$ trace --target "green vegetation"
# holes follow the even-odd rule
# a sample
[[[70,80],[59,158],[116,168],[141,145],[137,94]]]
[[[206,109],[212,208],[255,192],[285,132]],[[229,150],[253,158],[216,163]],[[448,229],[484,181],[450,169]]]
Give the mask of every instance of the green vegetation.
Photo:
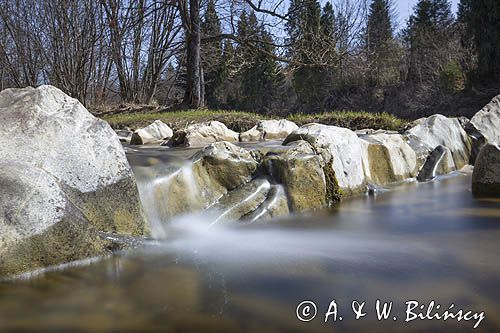
[[[196,110],[172,111],[165,112],[143,113],[130,113],[106,115],[102,115],[101,118],[109,122],[113,128],[139,128],[148,125],[155,120],[159,119],[175,129],[181,128],[193,123],[216,120],[224,123],[233,130],[240,132],[245,131],[253,127],[258,120],[267,119],[278,119],[285,118],[301,125],[313,122],[349,128],[353,130],[367,128],[377,129],[400,130],[407,124],[407,121],[386,113],[375,113],[346,111],[328,112],[317,114],[294,114],[287,116],[266,116],[255,113],[236,111],[200,109]]]

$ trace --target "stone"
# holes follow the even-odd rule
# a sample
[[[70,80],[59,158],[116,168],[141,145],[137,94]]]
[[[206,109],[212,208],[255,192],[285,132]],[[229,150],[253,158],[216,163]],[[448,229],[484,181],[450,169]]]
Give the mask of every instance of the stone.
[[[51,86],[41,86],[37,88],[7,89],[0,93],[0,160],[5,163],[23,163],[40,169],[53,176],[69,200],[98,231],[140,236],[148,233],[148,228],[144,216],[134,176],[126,157],[123,147],[115,133],[105,121],[96,118],[89,113],[81,103],[65,94],[60,90]]]
[[[449,148],[452,154],[456,169],[460,169],[465,165],[469,163],[471,144],[469,137],[460,124],[459,120],[455,118],[448,118],[438,113],[427,118],[422,118],[414,122],[414,126],[407,130],[405,134],[409,137],[415,137],[432,150],[433,150],[440,145]]]
[[[190,125],[185,129],[176,131],[173,136],[165,145],[172,146],[195,147],[202,147],[216,142],[225,141],[232,142],[239,141],[239,133],[233,131],[227,128],[223,123],[216,121],[211,121],[209,122],[201,123]]]
[[[218,142],[210,145],[196,153],[185,163],[181,166],[168,171],[166,174],[150,177],[155,180],[151,183],[145,185],[143,190],[146,202],[150,204],[157,203],[148,211],[157,211],[159,220],[171,220],[174,216],[201,211],[216,203],[222,196],[252,180],[259,164],[257,157],[251,152],[228,142]],[[151,172],[151,167],[137,169],[137,173]]]
[[[125,129],[115,130],[115,132],[118,137],[120,141],[120,142],[130,144],[132,138],[133,132],[129,128]]]
[[[160,120],[156,120],[151,124],[146,127],[136,130],[133,134],[131,138],[130,143],[134,145],[138,145],[156,143],[160,143],[166,140],[169,140],[173,135],[173,130],[167,125]]]
[[[425,163],[418,173],[417,180],[420,181],[428,181],[434,179],[436,176],[446,174],[456,170],[452,155],[450,150],[446,147],[439,145],[429,154]]]
[[[412,178],[416,176],[418,169],[416,152],[410,146],[402,135],[398,134],[390,134],[383,132],[374,132],[373,134],[363,135],[360,136],[363,149],[363,166],[366,178],[370,182],[380,185],[384,185],[395,182],[401,181],[408,178]]]
[[[71,201],[61,188],[58,179],[45,171],[29,164],[9,161],[0,163],[0,276],[6,276],[67,262],[109,253],[107,249],[108,243],[99,234],[96,229],[75,205]]]
[[[271,185],[270,190],[266,199],[258,208],[251,213],[243,217],[243,222],[248,223],[261,222],[269,219],[287,215],[291,212],[289,210],[287,196],[284,187],[281,185]]]
[[[471,122],[478,131],[486,138],[487,142],[493,142],[500,143],[500,95],[498,95],[492,99],[491,102],[484,107],[479,111],[471,118]]]
[[[221,198],[215,205],[210,208],[210,212],[217,212],[217,218],[211,223],[215,224],[233,222],[241,219],[245,216],[250,214],[265,202],[271,189],[271,184],[266,178],[258,178],[230,192]]]
[[[262,120],[258,122],[256,126],[249,130],[240,134],[240,140],[244,142],[257,141],[272,140],[283,139],[287,137],[290,133],[299,128],[296,124],[290,121],[283,119],[279,120]]]
[[[299,140],[290,143],[292,148],[283,153],[277,154],[269,154],[264,157],[263,164],[267,171],[267,173],[277,184],[283,184],[284,189],[289,202],[290,211],[299,212],[322,208],[328,205],[329,201],[324,170],[324,164],[322,158],[316,154],[308,142]]]
[[[324,171],[327,184],[327,191],[339,192],[345,195],[357,194],[366,191],[366,180],[363,169],[362,160],[362,143],[356,134],[349,129],[313,123],[301,127],[290,134],[283,142],[284,145],[295,141],[302,140],[309,142],[316,153],[322,157],[324,165],[328,172]]]
[[[487,143],[482,148],[477,158],[472,175],[472,192],[475,196],[484,197],[500,197],[500,148],[498,144],[494,143]]]

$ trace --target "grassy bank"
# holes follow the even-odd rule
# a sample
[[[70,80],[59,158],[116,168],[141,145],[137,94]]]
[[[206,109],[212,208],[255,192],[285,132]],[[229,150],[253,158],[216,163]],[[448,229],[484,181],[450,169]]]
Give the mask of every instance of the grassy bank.
[[[216,110],[191,110],[145,113],[144,112],[103,114],[99,116],[104,120],[108,121],[113,128],[123,128],[128,127],[134,129],[146,126],[158,119],[175,129],[182,128],[189,124],[207,121],[216,120],[222,122],[231,129],[240,132],[245,131],[253,127],[258,120],[265,119],[279,119],[284,118],[281,116],[265,116],[254,113],[238,111]],[[284,117],[287,119],[301,125],[313,122],[349,128],[353,130],[368,128],[377,129],[400,130],[406,125],[407,121],[385,113],[380,114],[376,113],[340,111],[317,114],[294,114]]]

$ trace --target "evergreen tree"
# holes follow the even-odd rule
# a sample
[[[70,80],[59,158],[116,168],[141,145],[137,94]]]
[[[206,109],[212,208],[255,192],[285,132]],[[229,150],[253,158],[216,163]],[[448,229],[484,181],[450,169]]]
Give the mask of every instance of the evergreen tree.
[[[459,7],[459,20],[466,25],[463,38],[473,42],[478,59],[478,73],[483,81],[492,80],[497,83],[500,81],[500,2],[497,0],[461,0]]]
[[[290,20],[287,25],[288,37],[288,41],[291,46],[288,51],[291,61],[294,66],[292,81],[293,88],[297,96],[298,103],[301,107],[306,106],[308,110],[321,108],[325,98],[324,83],[326,62],[332,59],[327,59],[333,55],[325,51],[326,34],[330,33],[334,30],[333,10],[330,3],[325,7],[325,11],[322,18],[320,3],[316,0],[292,0],[289,9]],[[326,55],[326,59],[317,57]],[[325,26],[322,29],[322,20]]]
[[[211,107],[217,107],[219,101],[217,99],[216,93],[224,79],[221,74],[222,45],[221,39],[215,37],[222,34],[221,23],[217,14],[214,0],[209,0],[207,6],[201,28],[202,38],[212,37],[211,41],[202,43],[201,55],[202,59],[202,64],[204,72],[205,92],[206,104]]]
[[[453,42],[454,32],[452,25],[454,21],[450,7],[450,3],[446,0],[420,0],[414,9],[414,13],[410,18],[408,22],[408,27],[406,31],[406,39],[409,44],[410,60],[408,78],[410,82],[420,84],[425,83],[434,82],[440,74],[441,69],[453,60],[453,55],[449,51],[450,43]]]
[[[366,42],[367,58],[369,62],[370,73],[370,77],[374,84],[379,85],[383,85],[394,80],[397,74],[396,63],[397,51],[395,42],[393,36],[393,30],[390,15],[390,5],[389,0],[372,0],[370,7],[367,26]]]
[[[274,101],[277,97],[281,83],[280,67],[274,57],[275,50],[272,37],[263,26],[259,25],[255,13],[251,12],[250,14],[243,13],[240,17],[238,28],[238,39],[240,42],[236,50],[236,62],[238,66],[239,94],[240,107],[247,110],[266,111],[272,108]]]

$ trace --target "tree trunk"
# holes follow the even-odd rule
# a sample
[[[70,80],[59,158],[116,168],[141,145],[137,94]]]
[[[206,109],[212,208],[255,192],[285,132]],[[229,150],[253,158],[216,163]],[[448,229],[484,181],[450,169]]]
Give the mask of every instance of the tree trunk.
[[[186,30],[187,54],[187,84],[184,98],[184,102],[188,107],[196,109],[204,106],[204,96],[202,86],[200,52],[201,45],[200,24],[200,0],[189,0],[190,6],[189,25]]]

